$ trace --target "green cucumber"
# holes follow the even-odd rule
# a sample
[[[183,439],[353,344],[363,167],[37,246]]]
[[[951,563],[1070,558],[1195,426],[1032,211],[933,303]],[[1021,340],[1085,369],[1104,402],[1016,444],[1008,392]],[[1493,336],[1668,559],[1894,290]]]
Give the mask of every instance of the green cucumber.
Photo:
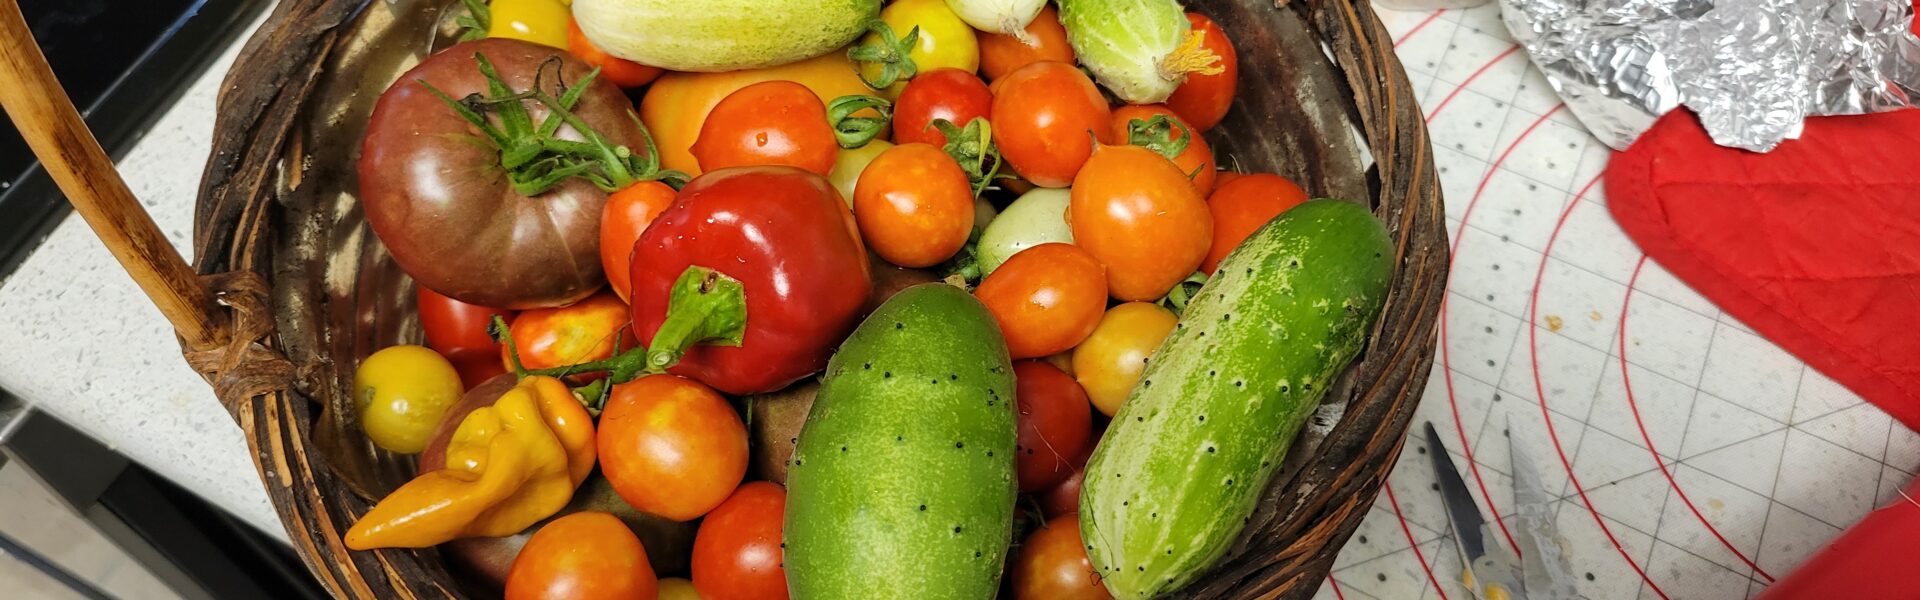
[[[1189,585],[1225,554],[1245,525],[1303,423],[1315,411],[1328,387],[1360,350],[1382,305],[1392,267],[1393,250],[1384,227],[1361,205],[1323,198],[1298,205],[1262,227],[1232,252],[1186,308],[1174,332],[1159,347],[1087,464],[1079,519],[1092,563],[1113,595],[1123,600],[1150,598]]]
[[[882,599],[985,600],[994,598],[1009,546],[1017,484],[1014,476],[1015,394],[1008,351],[990,312],[964,290],[945,284],[922,284],[900,292],[882,305],[858,327],[829,362],[821,388],[801,430],[788,476],[788,501],[785,517],[785,568],[792,597],[798,600]]]
[[[1202,48],[1180,3],[1175,0],[1059,0],[1058,16],[1076,56],[1101,84],[1128,104],[1151,104],[1165,101],[1191,72],[1219,73],[1218,57]]]
[[[818,56],[835,50],[856,39],[879,14],[881,0],[705,0],[691,3],[678,0],[573,0],[572,14],[587,39],[596,47],[616,57],[673,71],[717,72],[776,66]]]

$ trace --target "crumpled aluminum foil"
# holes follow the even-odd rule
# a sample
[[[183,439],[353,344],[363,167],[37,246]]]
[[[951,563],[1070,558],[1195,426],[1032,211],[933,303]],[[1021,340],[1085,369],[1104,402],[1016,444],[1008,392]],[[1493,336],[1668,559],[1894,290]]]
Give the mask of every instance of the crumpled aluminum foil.
[[[1920,81],[1920,41],[1910,31],[1913,9],[1908,0],[1500,0],[1504,21],[1575,115],[1605,144],[1624,150],[1662,114],[1683,104],[1697,113],[1717,144],[1762,152],[1799,135],[1805,116],[1862,114],[1908,107]]]

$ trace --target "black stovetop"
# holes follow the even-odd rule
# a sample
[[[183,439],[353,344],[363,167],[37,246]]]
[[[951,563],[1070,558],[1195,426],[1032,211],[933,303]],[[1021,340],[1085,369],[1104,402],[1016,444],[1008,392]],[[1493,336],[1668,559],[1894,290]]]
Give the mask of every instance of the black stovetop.
[[[234,39],[272,0],[20,0],[19,4],[54,71],[104,147],[116,158],[120,157]],[[43,172],[10,121],[0,122],[0,283],[71,208]],[[169,198],[167,202],[191,202],[192,198]]]

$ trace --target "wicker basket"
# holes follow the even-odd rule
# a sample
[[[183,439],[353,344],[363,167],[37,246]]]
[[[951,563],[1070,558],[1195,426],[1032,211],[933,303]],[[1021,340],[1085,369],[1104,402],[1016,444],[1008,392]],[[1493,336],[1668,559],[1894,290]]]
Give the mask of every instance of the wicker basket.
[[[283,0],[247,46],[227,78],[193,229],[199,279],[179,273],[177,257],[153,247],[125,188],[61,181],[83,213],[182,333],[186,357],[207,377],[244,432],[269,495],[299,553],[325,587],[339,597],[493,596],[498,590],[464,589],[433,550],[348,552],[341,533],[381,495],[413,474],[413,460],[376,450],[350,421],[352,366],[376,348],[418,338],[410,283],[370,233],[355,198],[352,159],[377,94],[444,36],[444,12],[455,0]],[[1235,41],[1241,56],[1241,87],[1235,109],[1212,139],[1223,164],[1286,175],[1316,194],[1367,200],[1395,238],[1398,266],[1391,292],[1367,350],[1333,390],[1233,553],[1185,595],[1210,598],[1304,598],[1314,593],[1343,543],[1363,518],[1396,458],[1431,364],[1435,321],[1444,290],[1446,259],[1443,212],[1423,120],[1387,35],[1363,0],[1193,0],[1189,9],[1212,15]],[[54,171],[111,170],[80,158],[47,160]],[[18,122],[34,100],[13,95],[7,105]]]

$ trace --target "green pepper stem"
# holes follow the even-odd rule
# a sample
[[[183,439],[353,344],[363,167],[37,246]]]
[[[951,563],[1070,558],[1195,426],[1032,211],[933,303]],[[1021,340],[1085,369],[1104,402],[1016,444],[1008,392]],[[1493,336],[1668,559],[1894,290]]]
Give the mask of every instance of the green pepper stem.
[[[648,345],[646,353],[646,371],[662,372],[680,360],[689,347],[701,343],[723,346],[737,346],[741,344],[746,325],[746,307],[743,287],[739,281],[711,268],[695,265],[686,269],[671,288],[666,318]]]

